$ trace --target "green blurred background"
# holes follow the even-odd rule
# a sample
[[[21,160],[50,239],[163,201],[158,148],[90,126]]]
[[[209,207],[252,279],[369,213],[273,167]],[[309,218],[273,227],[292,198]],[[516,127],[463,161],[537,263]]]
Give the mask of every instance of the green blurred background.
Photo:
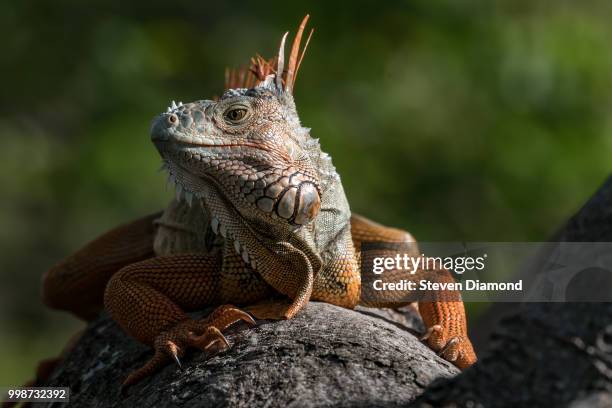
[[[306,11],[316,29],[295,90],[301,119],[333,157],[354,210],[385,223],[406,228],[422,241],[465,240],[544,240],[585,201],[610,172],[612,147],[612,3],[603,1],[418,1],[268,2],[141,1],[135,2],[3,1],[0,15],[2,84],[0,122],[0,257],[0,384],[17,385],[31,376],[37,359],[56,354],[81,323],[66,314],[44,310],[39,298],[39,278],[47,268],[88,240],[119,223],[163,207],[171,195],[158,168],[161,163],[148,135],[149,121],[172,100],[191,101],[222,93],[224,66],[243,64],[256,52],[272,56],[284,30],[294,30]]]

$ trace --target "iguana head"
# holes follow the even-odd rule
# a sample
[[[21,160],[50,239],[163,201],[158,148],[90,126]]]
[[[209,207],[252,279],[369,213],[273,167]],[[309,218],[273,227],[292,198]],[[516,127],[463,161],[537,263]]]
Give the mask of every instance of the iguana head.
[[[165,112],[155,118],[152,125],[151,136],[177,186],[178,196],[184,196],[190,203],[192,195],[201,196],[205,187],[202,183],[196,182],[195,178],[218,191],[245,219],[297,228],[311,222],[319,212],[321,201],[321,183],[316,161],[321,152],[317,144],[309,135],[308,129],[301,127],[292,95],[293,84],[301,58],[298,59],[300,38],[306,21],[304,21],[295,39],[286,72],[283,70],[284,62],[283,51],[286,34],[282,41],[278,59],[267,61],[260,57],[253,58],[250,70],[234,71],[226,73],[226,92],[217,100],[202,100],[184,104],[172,102]]]

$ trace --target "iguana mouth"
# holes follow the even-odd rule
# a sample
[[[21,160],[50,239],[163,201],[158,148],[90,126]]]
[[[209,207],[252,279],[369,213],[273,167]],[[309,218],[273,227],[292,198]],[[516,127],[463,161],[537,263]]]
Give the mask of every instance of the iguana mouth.
[[[186,142],[175,142],[175,144],[179,146],[199,148],[203,147],[206,148],[241,148],[246,147],[261,150],[270,153],[270,150],[264,146],[252,143],[244,142],[233,144],[218,144],[208,143]]]

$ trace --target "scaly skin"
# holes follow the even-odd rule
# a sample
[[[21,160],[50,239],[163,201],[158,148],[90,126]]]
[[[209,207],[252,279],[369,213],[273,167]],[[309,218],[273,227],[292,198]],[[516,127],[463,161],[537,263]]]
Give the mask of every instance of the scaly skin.
[[[155,350],[154,357],[143,367],[129,375],[123,386],[131,385],[173,360],[180,364],[180,358],[190,346],[209,352],[223,351],[228,345],[221,332],[237,321],[253,322],[248,314],[228,304],[252,305],[283,294],[290,302],[269,302],[247,309],[259,318],[292,318],[311,299],[354,309],[367,288],[359,269],[362,242],[415,242],[408,232],[383,226],[351,213],[339,178],[329,158],[301,124],[291,94],[301,57],[299,51],[305,18],[294,41],[286,72],[283,68],[284,36],[277,62],[254,58],[251,72],[229,72],[226,92],[220,99],[174,104],[153,121],[151,135],[171,179],[177,185],[177,197],[162,214],[156,214],[123,226],[102,236],[50,270],[43,280],[43,298],[49,306],[70,311],[83,318],[91,318],[104,306],[125,331]],[[465,311],[457,293],[441,292],[419,303],[419,310],[428,329],[425,339],[430,347],[462,369],[469,366],[477,360],[467,335]],[[443,281],[453,281],[448,271],[421,271],[414,275],[407,274],[403,279],[419,279],[425,276]],[[194,321],[186,313],[212,305],[221,305],[209,318]],[[365,304],[369,306],[391,306],[387,304]]]

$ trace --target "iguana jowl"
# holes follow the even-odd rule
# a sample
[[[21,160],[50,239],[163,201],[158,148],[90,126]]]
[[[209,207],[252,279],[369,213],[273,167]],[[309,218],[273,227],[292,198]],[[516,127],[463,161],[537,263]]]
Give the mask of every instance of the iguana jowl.
[[[291,318],[312,299],[352,308],[359,304],[362,287],[359,262],[361,243],[367,241],[392,242],[413,242],[408,232],[382,226],[351,213],[340,179],[330,159],[300,123],[292,93],[294,81],[303,55],[299,48],[307,16],[296,34],[285,70],[284,37],[276,60],[253,59],[250,71],[231,72],[226,79],[226,92],[217,100],[203,100],[185,104],[174,104],[152,121],[151,136],[162,157],[170,178],[176,184],[177,198],[164,211],[119,227],[95,240],[47,272],[43,282],[43,298],[49,306],[70,311],[88,320],[104,306],[124,330],[140,341],[153,347],[156,353],[148,363],[128,376],[123,385],[133,384],[174,359],[180,364],[180,358],[190,346],[210,352],[228,347],[222,331],[237,321],[254,322],[248,313],[228,304],[252,305],[280,294],[291,300],[263,303],[249,308],[250,313],[261,318]],[[439,299],[419,302],[419,310],[428,329],[427,343],[461,368],[471,365],[476,358],[467,335],[465,312],[461,301],[448,301],[442,294]],[[192,320],[186,313],[211,305],[221,305],[205,320]],[[442,271],[442,279],[453,280],[448,272]],[[404,277],[416,279],[418,274]]]

